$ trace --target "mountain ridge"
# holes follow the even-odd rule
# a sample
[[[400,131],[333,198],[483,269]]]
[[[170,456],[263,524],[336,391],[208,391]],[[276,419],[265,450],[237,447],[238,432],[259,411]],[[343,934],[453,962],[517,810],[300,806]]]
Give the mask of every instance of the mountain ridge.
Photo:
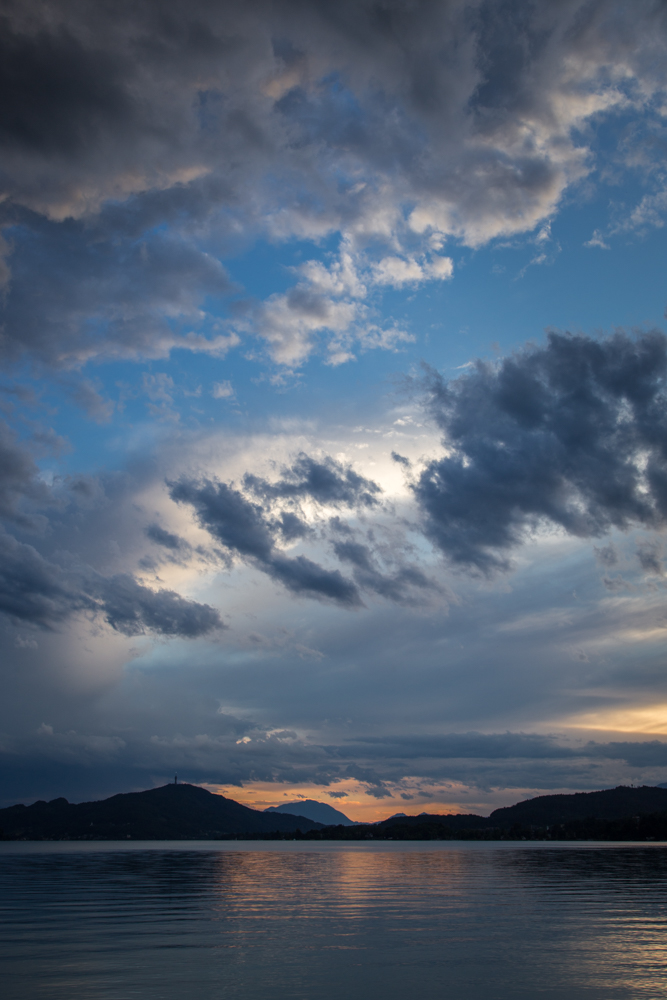
[[[312,820],[327,825],[341,824],[345,826],[353,826],[357,824],[339,810],[327,803],[323,803],[310,799],[285,803],[278,806],[271,806],[265,809],[264,813],[277,813],[293,815],[303,815]]]
[[[667,839],[667,789],[659,786],[619,787],[597,791],[539,796],[494,811],[487,817],[474,814],[422,814],[414,816],[394,816],[374,824],[326,825],[304,816],[284,812],[283,807],[261,812],[195,785],[171,784],[140,792],[121,793],[104,800],[72,804],[62,798],[25,805],[16,805],[0,810],[0,836],[6,840],[168,840],[258,838],[355,839],[489,839],[562,836],[566,839],[620,839]]]
[[[268,815],[196,786],[183,783],[169,784],[145,791],[119,794],[104,800],[72,804],[62,797],[49,802],[39,801],[29,806],[17,805],[0,810],[0,828],[4,839],[49,840],[75,839],[96,840],[138,839],[142,840],[221,839],[249,834],[255,835],[302,832],[320,829],[323,825],[300,816],[277,814]]]

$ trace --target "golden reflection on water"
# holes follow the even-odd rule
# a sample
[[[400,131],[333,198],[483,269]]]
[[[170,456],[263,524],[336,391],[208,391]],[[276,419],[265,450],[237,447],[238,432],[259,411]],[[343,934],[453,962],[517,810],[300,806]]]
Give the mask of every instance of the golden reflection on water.
[[[258,852],[220,853],[216,866],[216,887],[227,907],[242,899],[246,914],[248,897],[252,897],[254,909],[263,913],[273,904],[295,909],[304,915],[320,916],[335,909],[350,916],[376,906],[405,908],[404,895],[407,886],[418,889],[420,899],[457,899],[465,903],[472,867],[485,861],[458,851],[444,853],[358,852],[304,853],[290,852]]]

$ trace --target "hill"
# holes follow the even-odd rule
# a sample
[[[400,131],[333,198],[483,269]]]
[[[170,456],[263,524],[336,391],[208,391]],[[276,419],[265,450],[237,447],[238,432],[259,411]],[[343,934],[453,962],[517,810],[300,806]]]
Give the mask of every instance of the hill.
[[[374,825],[381,828],[387,828],[398,824],[409,828],[427,824],[437,823],[449,826],[452,830],[467,829],[480,829],[489,827],[489,819],[475,814],[436,814],[422,813],[415,816],[393,816]]]
[[[508,830],[516,826],[526,827],[549,828],[564,824],[589,820],[610,821],[615,822],[635,817],[667,812],[667,790],[660,787],[644,786],[638,788],[619,786],[612,789],[590,792],[539,796],[510,806],[496,809],[487,817],[471,814],[456,814],[448,815],[423,813],[417,816],[393,817],[377,825],[385,828],[399,824],[407,828],[438,824],[446,826],[452,830]]]
[[[612,789],[584,793],[549,795],[536,797],[492,812],[488,820],[490,825],[508,829],[516,823],[543,827],[594,818],[599,820],[616,821],[631,817],[667,811],[667,790],[659,787],[643,786],[638,788],[619,786]]]
[[[305,800],[282,804],[278,806],[271,806],[264,810],[265,814],[269,812],[305,816],[313,821],[327,825],[340,824],[346,826],[352,826],[356,825],[354,821],[349,819],[344,813],[336,809],[329,804],[307,799]]]
[[[49,802],[39,801],[29,806],[17,805],[0,810],[0,829],[5,840],[120,840],[221,839],[247,835],[256,836],[294,833],[298,828],[303,832],[319,829],[322,825],[302,816],[259,812],[227,798],[189,784],[168,785],[136,793],[119,794],[105,800],[72,804],[62,797]]]

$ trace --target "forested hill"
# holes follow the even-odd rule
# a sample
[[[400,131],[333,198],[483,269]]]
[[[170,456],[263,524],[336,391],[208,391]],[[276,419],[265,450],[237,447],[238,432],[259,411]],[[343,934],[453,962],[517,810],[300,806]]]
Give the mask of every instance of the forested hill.
[[[119,794],[105,800],[73,804],[62,798],[47,802],[40,801],[28,806],[18,805],[0,810],[0,834],[4,839],[47,840],[116,840],[133,839],[146,840],[215,839],[246,835],[259,835],[276,833],[289,834],[299,829],[303,832],[319,829],[322,825],[306,818],[292,815],[262,813],[220,795],[213,794],[199,787],[187,784],[168,785],[136,793]]]
[[[548,826],[592,818],[611,821],[667,811],[667,789],[648,786],[637,787],[619,786],[612,789],[584,793],[547,795],[534,798],[492,812],[488,819],[489,825],[506,828],[518,823],[523,825]]]
[[[667,812],[667,789],[649,786],[636,787],[620,786],[613,789],[590,792],[539,796],[508,807],[496,809],[487,817],[471,814],[458,814],[448,815],[423,813],[419,815],[397,818],[393,817],[377,825],[382,827],[397,826],[415,826],[427,823],[438,823],[446,825],[453,830],[476,829],[508,829],[516,825],[542,827],[552,827],[560,824],[590,819],[614,821],[650,814]]]

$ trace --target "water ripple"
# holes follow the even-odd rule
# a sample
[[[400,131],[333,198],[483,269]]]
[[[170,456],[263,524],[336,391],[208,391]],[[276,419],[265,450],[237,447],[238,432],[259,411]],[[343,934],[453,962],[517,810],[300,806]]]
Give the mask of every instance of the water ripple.
[[[299,850],[297,844],[258,849],[150,845],[115,850],[111,844],[85,850],[72,846],[0,845],[0,952],[5,1000],[267,1000],[369,1000],[403,1000],[418,990],[444,1000],[507,1000],[518,998],[609,1000],[664,997],[667,990],[667,847],[575,847],[421,846]]]

